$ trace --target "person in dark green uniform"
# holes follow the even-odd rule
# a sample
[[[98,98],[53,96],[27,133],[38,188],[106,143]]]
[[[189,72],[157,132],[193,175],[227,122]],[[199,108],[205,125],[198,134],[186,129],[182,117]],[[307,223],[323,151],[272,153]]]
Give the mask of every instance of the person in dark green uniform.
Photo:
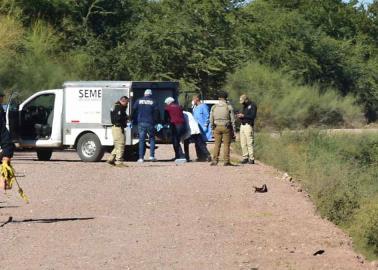
[[[128,117],[126,111],[129,100],[127,96],[122,96],[114,105],[110,113],[111,115],[112,129],[112,133],[114,144],[114,148],[111,155],[107,161],[108,164],[112,165],[121,166],[125,166],[123,163],[124,158],[125,144],[125,133],[124,129],[126,128],[127,124]]]

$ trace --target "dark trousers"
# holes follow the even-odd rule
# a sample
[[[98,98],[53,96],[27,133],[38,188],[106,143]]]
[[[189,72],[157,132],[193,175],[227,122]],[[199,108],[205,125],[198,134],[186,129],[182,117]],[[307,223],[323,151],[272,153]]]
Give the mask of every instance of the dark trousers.
[[[176,125],[172,124],[172,142],[175,154],[175,158],[177,159],[184,158],[184,156],[182,148],[180,143],[181,139],[185,134],[186,130],[186,126],[184,124],[180,125]]]
[[[185,156],[188,161],[190,160],[189,145],[190,143],[194,143],[196,145],[195,146],[197,157],[199,160],[203,160],[207,159],[210,155],[210,154],[203,139],[201,134],[194,134],[184,141],[184,148]]]

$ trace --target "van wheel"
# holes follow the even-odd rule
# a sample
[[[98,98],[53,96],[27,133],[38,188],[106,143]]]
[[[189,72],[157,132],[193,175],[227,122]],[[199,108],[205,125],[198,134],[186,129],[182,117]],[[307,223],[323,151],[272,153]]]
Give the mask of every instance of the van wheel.
[[[52,150],[50,149],[39,149],[38,148],[37,153],[38,160],[43,161],[49,161],[51,158],[52,154]]]
[[[79,138],[77,145],[77,152],[81,160],[85,162],[96,162],[101,160],[104,154],[104,150],[99,139],[95,134],[91,133],[87,133],[85,134]]]

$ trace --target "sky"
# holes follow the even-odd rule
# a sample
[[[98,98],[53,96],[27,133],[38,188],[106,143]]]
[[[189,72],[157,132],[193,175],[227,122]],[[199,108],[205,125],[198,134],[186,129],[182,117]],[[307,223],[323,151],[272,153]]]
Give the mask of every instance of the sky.
[[[373,2],[373,0],[359,0],[359,2],[365,4],[369,4]],[[345,2],[350,2],[347,0],[342,0]]]

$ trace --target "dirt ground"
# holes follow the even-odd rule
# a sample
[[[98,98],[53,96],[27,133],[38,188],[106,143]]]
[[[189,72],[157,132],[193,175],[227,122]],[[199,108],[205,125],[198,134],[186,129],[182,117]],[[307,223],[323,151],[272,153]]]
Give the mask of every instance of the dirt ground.
[[[288,181],[281,180],[283,174],[263,164],[228,167],[210,167],[208,163],[190,163],[177,166],[168,160],[173,154],[171,147],[165,146],[157,150],[158,163],[128,163],[129,168],[114,168],[104,163],[82,163],[75,152],[55,152],[51,162],[38,162],[34,153],[17,153],[13,162],[18,174],[26,174],[20,181],[31,202],[28,206],[18,197],[16,189],[6,195],[0,194],[0,226],[12,215],[13,221],[0,228],[0,269],[102,269],[246,269],[373,269],[372,264],[364,261],[352,250],[351,241],[340,229],[317,215],[307,195]],[[262,194],[254,193],[252,186],[266,183],[270,191]],[[314,257],[315,251],[324,250],[323,254]]]

